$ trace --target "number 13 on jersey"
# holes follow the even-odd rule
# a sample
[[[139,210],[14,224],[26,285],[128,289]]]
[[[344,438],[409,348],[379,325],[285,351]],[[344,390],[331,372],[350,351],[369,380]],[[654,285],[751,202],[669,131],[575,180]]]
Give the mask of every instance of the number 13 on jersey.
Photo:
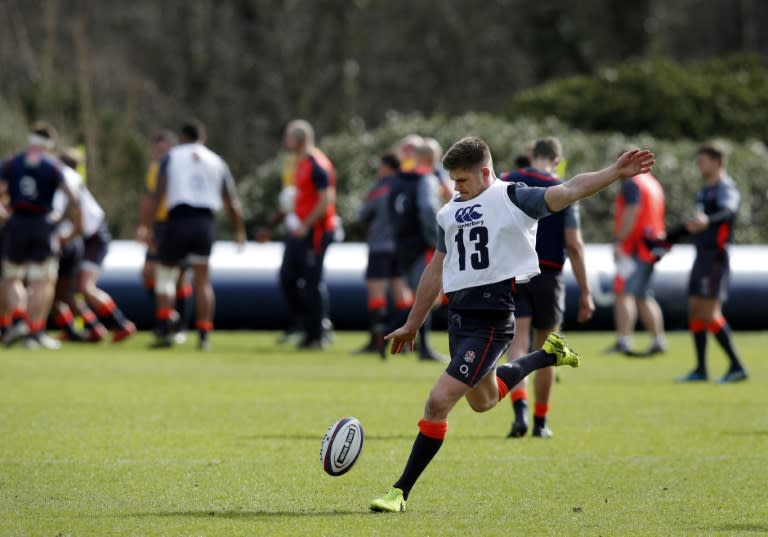
[[[489,257],[488,242],[489,238],[488,229],[483,226],[475,226],[468,229],[466,235],[469,244],[465,244],[465,228],[460,228],[455,236],[455,241],[457,245],[459,266],[460,271],[466,270],[467,246],[474,246],[474,251],[470,252],[469,258],[472,269],[479,270],[488,268],[490,260]]]

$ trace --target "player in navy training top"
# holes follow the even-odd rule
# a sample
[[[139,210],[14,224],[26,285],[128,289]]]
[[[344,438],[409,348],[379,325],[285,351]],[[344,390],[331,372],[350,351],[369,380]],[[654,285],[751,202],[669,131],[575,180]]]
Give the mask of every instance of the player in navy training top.
[[[5,161],[0,168],[0,179],[7,188],[12,215],[5,228],[5,237],[3,253],[3,290],[6,310],[2,313],[12,315],[12,324],[4,336],[4,343],[11,344],[26,336],[32,346],[42,345],[48,348],[57,348],[59,344],[44,335],[45,323],[51,308],[55,281],[58,271],[58,243],[54,242],[55,220],[62,215],[52,215],[54,194],[61,188],[70,200],[69,218],[74,224],[71,236],[79,235],[82,227],[78,196],[65,184],[60,162],[49,153],[55,145],[56,133],[52,126],[45,122],[35,122],[28,137],[28,148]],[[29,294],[24,287],[25,279],[29,286]]]
[[[726,153],[716,144],[707,144],[699,148],[696,155],[696,163],[705,184],[696,197],[696,209],[694,215],[684,223],[683,227],[671,233],[667,240],[674,243],[685,234],[691,234],[696,250],[696,257],[691,271],[689,283],[689,327],[694,339],[697,362],[695,370],[677,380],[681,382],[704,381],[708,379],[706,355],[707,332],[712,333],[729,358],[730,364],[725,374],[719,379],[720,384],[746,380],[748,374],[733,346],[730,328],[722,312],[722,305],[727,298],[727,291],[730,273],[729,258],[727,246],[732,241],[733,227],[740,201],[740,196],[735,183],[726,170]]]
[[[559,330],[562,324],[565,305],[565,285],[562,272],[567,251],[570,260],[574,276],[580,289],[579,310],[577,316],[578,322],[585,322],[591,318],[595,308],[587,280],[578,204],[574,203],[562,211],[543,218],[539,221],[536,239],[536,249],[541,273],[526,283],[517,285],[515,295],[516,336],[509,348],[508,357],[512,360],[529,352],[531,347],[530,333],[532,327],[535,331],[534,348],[540,348],[550,333]],[[510,173],[503,177],[505,181],[547,188],[564,182],[555,176],[554,170],[562,157],[562,147],[558,138],[548,137],[536,141],[533,146],[531,166]],[[550,408],[550,393],[555,381],[554,367],[537,370],[534,379],[535,399],[533,437],[551,437],[553,432],[547,425],[547,415]],[[528,404],[527,379],[510,391],[515,417],[508,437],[523,437],[528,429]]]

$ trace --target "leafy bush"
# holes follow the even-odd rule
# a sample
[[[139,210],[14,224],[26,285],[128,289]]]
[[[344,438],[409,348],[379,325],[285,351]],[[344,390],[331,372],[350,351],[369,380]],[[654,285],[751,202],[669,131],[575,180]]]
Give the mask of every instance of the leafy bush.
[[[689,140],[673,141],[655,138],[649,135],[630,136],[614,133],[585,133],[553,119],[535,120],[521,117],[513,122],[487,115],[473,113],[451,118],[391,114],[382,125],[372,130],[353,125],[348,131],[321,138],[318,145],[327,153],[338,169],[338,210],[347,226],[350,240],[362,240],[362,230],[354,224],[361,201],[374,181],[376,156],[392,147],[401,137],[413,132],[436,138],[446,148],[455,141],[469,134],[478,135],[488,142],[493,152],[495,168],[500,172],[506,171],[527,141],[552,134],[562,140],[567,160],[567,178],[580,172],[598,169],[610,164],[625,145],[634,144],[652,149],[657,155],[656,175],[667,193],[668,224],[674,225],[691,212],[695,192],[702,186],[692,159],[698,144]],[[765,173],[768,149],[761,141],[726,142],[731,151],[729,169],[739,186],[743,197],[740,218],[736,231],[737,241],[744,243],[768,242],[768,211],[762,209],[768,195],[768,178]],[[251,228],[262,226],[273,212],[280,186],[280,158],[276,157],[255,170],[241,181],[241,187]],[[612,237],[612,215],[615,186],[582,203],[584,235],[588,242],[609,242]]]
[[[518,93],[511,100],[510,117],[525,115],[535,117],[555,116],[566,123],[591,131],[617,131],[634,134],[643,132],[669,139],[685,138],[700,139],[718,136],[741,140],[751,137],[768,140],[768,73],[757,56],[740,55],[706,62],[682,65],[667,59],[638,60],[602,70],[595,76],[579,76],[556,81]]]

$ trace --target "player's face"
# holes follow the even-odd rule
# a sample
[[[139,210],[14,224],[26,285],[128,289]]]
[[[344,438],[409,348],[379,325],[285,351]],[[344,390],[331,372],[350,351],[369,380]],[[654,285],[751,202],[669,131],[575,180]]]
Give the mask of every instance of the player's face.
[[[460,196],[464,200],[472,199],[482,193],[487,187],[488,179],[490,176],[490,169],[485,166],[467,170],[465,169],[450,170],[449,174],[454,183],[454,189]]]
[[[720,164],[718,160],[713,158],[706,154],[702,153],[696,156],[696,165],[699,171],[704,178],[709,177],[714,175],[719,172]]]

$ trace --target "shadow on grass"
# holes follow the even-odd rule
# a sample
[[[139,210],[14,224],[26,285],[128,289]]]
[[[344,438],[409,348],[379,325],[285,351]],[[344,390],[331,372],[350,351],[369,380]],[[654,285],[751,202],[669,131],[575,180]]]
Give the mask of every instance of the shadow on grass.
[[[138,513],[127,513],[120,516],[127,518],[141,518],[164,517],[173,518],[177,517],[188,518],[208,518],[213,519],[217,518],[228,519],[265,519],[283,517],[295,517],[356,516],[368,515],[370,512],[360,510],[352,511],[266,511],[203,510],[199,511],[152,512]]]

